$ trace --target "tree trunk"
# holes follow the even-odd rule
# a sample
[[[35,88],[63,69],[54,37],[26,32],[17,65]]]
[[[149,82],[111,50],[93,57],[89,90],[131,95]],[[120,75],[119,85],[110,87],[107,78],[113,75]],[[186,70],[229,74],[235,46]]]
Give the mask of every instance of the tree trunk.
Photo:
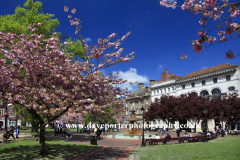
[[[37,137],[36,139],[36,135],[38,135],[38,132],[39,124],[34,122],[32,124],[31,134],[32,132],[32,140],[35,141],[36,141]]]
[[[45,125],[42,124],[45,122],[40,122],[40,155],[43,156],[46,154],[45,145]]]

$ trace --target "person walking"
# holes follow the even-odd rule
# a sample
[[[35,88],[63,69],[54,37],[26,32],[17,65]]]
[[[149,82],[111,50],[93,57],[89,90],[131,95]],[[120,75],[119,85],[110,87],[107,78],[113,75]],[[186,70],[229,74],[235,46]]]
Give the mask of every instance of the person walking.
[[[16,128],[15,131],[16,138],[18,139],[19,137],[18,138],[19,132],[19,128]]]
[[[99,128],[97,128],[97,132],[96,132],[98,140],[99,138],[100,140],[100,136],[101,132]]]
[[[180,137],[180,129],[179,127],[176,131],[177,135],[177,137]]]
[[[13,125],[11,128],[10,126],[9,133],[7,138],[8,140],[11,135],[15,140],[14,134],[13,136],[14,130]]]

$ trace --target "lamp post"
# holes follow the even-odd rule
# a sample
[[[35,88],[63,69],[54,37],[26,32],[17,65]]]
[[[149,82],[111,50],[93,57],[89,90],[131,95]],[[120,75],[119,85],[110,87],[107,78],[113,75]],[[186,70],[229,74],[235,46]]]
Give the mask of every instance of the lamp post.
[[[79,124],[77,123],[77,134],[79,129]],[[78,123],[78,117],[80,116],[77,116],[77,121]]]
[[[7,104],[5,107],[5,123],[4,132],[3,139],[3,143],[7,143],[7,120],[8,116],[7,111]],[[3,104],[3,103],[2,102],[2,104]]]
[[[142,110],[143,120],[143,132],[142,139],[142,143],[141,147],[145,147],[144,138],[144,112],[145,110],[143,106],[142,105],[141,112]]]
[[[123,130],[125,130],[125,116],[121,117],[123,118],[123,127],[124,125]]]
[[[222,123],[222,137],[224,137],[223,124],[223,122],[224,110],[221,111]]]
[[[205,120],[205,142],[208,142],[206,137],[207,133],[207,120],[206,116],[208,111],[208,108],[206,107],[204,108]]]

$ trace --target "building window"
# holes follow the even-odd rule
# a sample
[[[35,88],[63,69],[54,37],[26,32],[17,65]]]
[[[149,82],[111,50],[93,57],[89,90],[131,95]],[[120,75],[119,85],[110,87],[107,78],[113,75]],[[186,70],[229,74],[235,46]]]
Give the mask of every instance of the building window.
[[[160,91],[162,94],[162,89]]]
[[[154,94],[155,96],[155,92],[154,90]]]
[[[200,95],[205,98],[209,99],[209,95],[208,91],[205,90],[201,92]]]
[[[205,79],[203,82],[202,80],[202,85],[203,87],[206,83]]]
[[[230,75],[226,76],[226,81],[230,81],[231,79]]]
[[[164,89],[165,94],[166,93],[166,89]]]
[[[174,91],[174,87],[172,87],[172,91]]]
[[[74,110],[71,110],[71,113],[74,113]]]
[[[0,109],[0,115],[4,115],[4,110],[2,109]]]
[[[168,88],[168,92],[170,92],[170,88]]]
[[[195,87],[195,83],[191,83],[191,86],[194,87]]]
[[[116,115],[120,114],[118,113],[120,112],[116,112]]]
[[[228,90],[230,91],[234,91],[235,89],[235,87],[233,86],[231,87],[229,87]]]
[[[157,94],[159,94],[159,90],[157,90]]]
[[[221,97],[221,91],[217,88],[216,88],[212,90],[212,93],[213,99],[217,99]]]
[[[217,78],[213,78],[213,83],[217,83]]]
[[[112,109],[114,109],[114,106],[112,106]]]
[[[185,85],[182,85],[182,89],[185,89]]]

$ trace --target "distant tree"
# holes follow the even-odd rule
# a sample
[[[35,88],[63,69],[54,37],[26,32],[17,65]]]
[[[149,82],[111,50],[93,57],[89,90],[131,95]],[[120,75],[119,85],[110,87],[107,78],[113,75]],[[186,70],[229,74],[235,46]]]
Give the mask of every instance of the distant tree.
[[[183,94],[178,97],[165,95],[163,96],[159,99],[155,100],[155,102],[151,104],[149,110],[145,113],[145,117],[149,120],[158,119],[162,119],[167,122],[168,122],[169,119],[176,120],[184,119],[187,120],[195,119],[199,121],[200,120],[205,118],[204,112],[203,111],[206,106],[210,110],[211,106],[208,100],[207,99],[200,96],[198,96],[193,93],[186,93],[188,94]],[[212,118],[210,113],[208,112],[207,118]]]
[[[27,34],[29,33],[28,26],[35,23],[36,24],[40,23],[43,25],[39,26],[35,26],[36,28],[35,33],[40,34],[38,35],[42,34],[46,37],[44,38],[49,38],[55,31],[58,26],[59,26],[59,22],[57,18],[54,19],[52,18],[56,16],[53,14],[44,14],[42,11],[42,3],[37,1],[38,2],[33,2],[33,0],[27,0],[24,4],[24,8],[19,5],[15,10],[15,14],[11,15],[5,15],[0,17],[0,31],[7,33],[8,32],[14,33],[18,35],[22,34],[23,33]]]
[[[53,14],[46,13],[45,15],[42,11],[43,11],[42,7],[42,3],[38,1],[28,0],[24,3],[24,7],[20,7],[20,4],[15,10],[15,14],[11,15],[5,15],[0,17],[0,31],[5,33],[9,32],[14,33],[17,35],[19,35],[23,33],[28,34],[30,34],[28,27],[31,24],[37,24],[41,23],[41,25],[34,25],[35,31],[33,31],[39,35],[41,34],[44,35],[44,38],[50,38],[60,24],[57,18],[53,19],[56,16]],[[86,59],[83,54],[84,52],[82,44],[77,40],[72,40],[71,37],[69,39],[69,35],[63,34],[59,32],[56,37],[61,37],[61,41],[57,42],[61,44],[64,39],[67,42],[69,42],[69,45],[64,45],[62,46],[68,57],[73,57],[72,60],[77,62],[78,58],[80,58],[85,61]],[[0,54],[0,58],[3,58],[3,54],[1,52]]]
[[[104,107],[102,107],[102,111],[99,112],[98,110],[94,109],[93,108],[90,112],[89,110],[85,115],[84,113],[84,123],[87,124],[91,122],[92,123],[103,124],[107,123],[110,124],[114,124],[116,123],[116,119],[114,111],[113,112],[112,107],[108,106]]]

